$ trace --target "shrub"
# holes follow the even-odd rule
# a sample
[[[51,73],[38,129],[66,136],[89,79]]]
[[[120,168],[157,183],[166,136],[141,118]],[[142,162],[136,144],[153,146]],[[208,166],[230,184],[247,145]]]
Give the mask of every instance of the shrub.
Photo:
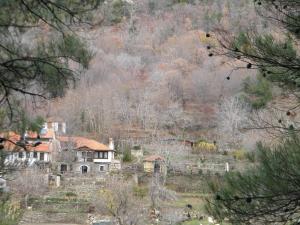
[[[128,11],[126,6],[126,2],[122,0],[114,0],[112,3],[111,7],[112,7],[111,15],[110,21],[113,23],[119,23],[123,20],[121,19],[128,14]]]
[[[257,80],[253,81],[248,78],[244,81],[243,88],[243,89],[245,93],[243,97],[244,97],[245,101],[249,103],[254,109],[259,109],[265,107],[267,103],[271,100],[272,100],[272,89],[270,83],[267,79],[262,76],[258,76]]]
[[[234,158],[234,159],[239,160],[245,160],[247,157],[247,152],[243,149],[240,149],[232,151],[232,153],[231,153]]]
[[[132,157],[130,149],[127,148],[127,150],[126,148],[123,154],[123,162],[131,162],[132,161]]]
[[[207,151],[212,152],[217,150],[217,146],[215,144],[206,142],[207,141],[201,141],[203,140],[199,141],[195,144],[194,148],[194,152],[197,153],[204,151]]]
[[[134,188],[133,186],[133,192],[136,197],[143,198],[146,196],[147,196],[148,192],[148,188],[146,187],[135,186]]]
[[[78,195],[72,192],[67,192],[65,195],[66,197],[70,199],[71,198],[76,198],[77,196]]]

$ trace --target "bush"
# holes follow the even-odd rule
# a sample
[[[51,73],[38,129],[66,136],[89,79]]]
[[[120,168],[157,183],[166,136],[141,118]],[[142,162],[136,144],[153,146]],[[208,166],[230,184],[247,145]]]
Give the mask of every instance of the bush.
[[[132,161],[132,157],[130,149],[127,148],[127,150],[126,148],[123,154],[123,162],[131,162]]]
[[[78,195],[72,192],[67,192],[65,195],[68,199],[74,198],[78,197],[76,196]]]
[[[243,89],[245,93],[243,97],[245,101],[249,103],[254,109],[259,109],[265,107],[267,103],[271,100],[272,100],[272,89],[270,83],[267,79],[262,76],[258,76],[257,80],[253,81],[248,78],[244,81],[243,88]]]
[[[133,192],[136,197],[143,198],[146,196],[147,196],[148,192],[148,188],[146,187],[135,186],[134,188],[133,186]]]
[[[234,158],[234,159],[239,160],[245,160],[247,157],[247,152],[243,149],[237,149],[239,150],[235,150],[231,153]]]
[[[200,140],[202,141],[199,141],[195,144],[193,152],[195,153],[199,153],[203,151],[207,151],[212,152],[217,150],[217,146],[215,144],[206,142],[207,141]]]
[[[110,21],[113,23],[120,23],[122,21],[123,17],[127,15],[128,14],[128,10],[127,10],[125,1],[119,0],[114,0],[112,3],[111,7],[112,7],[111,15]]]

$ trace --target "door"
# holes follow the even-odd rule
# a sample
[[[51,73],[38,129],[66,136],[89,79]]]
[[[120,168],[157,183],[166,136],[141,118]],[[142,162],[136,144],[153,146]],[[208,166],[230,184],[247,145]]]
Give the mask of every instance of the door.
[[[88,171],[88,167],[86,166],[81,166],[81,172],[82,174],[86,174]]]
[[[159,173],[160,171],[160,162],[159,161],[155,161],[154,166],[154,173]]]
[[[61,173],[67,172],[67,165],[65,164],[61,164],[61,170],[60,168]]]

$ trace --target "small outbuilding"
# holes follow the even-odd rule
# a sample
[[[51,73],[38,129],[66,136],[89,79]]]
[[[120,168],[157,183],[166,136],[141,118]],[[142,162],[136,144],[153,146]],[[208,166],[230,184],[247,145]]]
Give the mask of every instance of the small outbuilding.
[[[145,157],[143,161],[144,169],[145,172],[150,173],[161,173],[165,174],[167,171],[165,160],[162,156],[158,155],[152,155]]]

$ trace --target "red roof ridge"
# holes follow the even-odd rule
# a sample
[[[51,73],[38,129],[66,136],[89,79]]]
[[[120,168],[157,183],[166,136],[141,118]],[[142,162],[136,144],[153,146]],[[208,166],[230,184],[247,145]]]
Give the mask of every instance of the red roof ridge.
[[[164,157],[163,157],[159,155],[151,155],[146,157],[145,156],[144,161],[152,162],[158,160],[164,161],[165,160]]]
[[[83,137],[77,136],[59,136],[57,139],[62,142],[66,142],[68,141],[75,142],[76,146],[76,149],[84,148],[88,148],[94,151],[111,151],[111,149],[106,145],[95,140]]]

